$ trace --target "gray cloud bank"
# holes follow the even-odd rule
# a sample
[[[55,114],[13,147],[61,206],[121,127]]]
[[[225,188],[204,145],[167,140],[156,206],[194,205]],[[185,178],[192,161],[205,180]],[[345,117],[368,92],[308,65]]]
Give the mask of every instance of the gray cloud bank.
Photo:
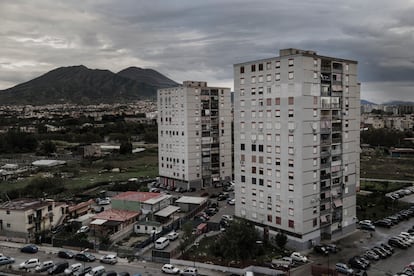
[[[47,0],[25,1],[8,0],[0,2],[0,88],[6,88],[28,80],[56,67],[83,64],[91,68],[109,69],[116,72],[129,66],[152,68],[179,82],[186,80],[206,80],[211,84],[232,87],[232,64],[245,61],[276,56],[279,49],[292,47],[315,50],[321,55],[336,56],[359,61],[359,78],[362,83],[362,98],[380,103],[390,100],[414,100],[414,16],[414,1],[357,0],[341,1],[324,0],[306,1],[284,1],[274,0],[262,1],[232,0],[223,1],[165,0],[140,1],[134,0],[113,1],[105,0],[88,1],[82,0],[67,1]]]

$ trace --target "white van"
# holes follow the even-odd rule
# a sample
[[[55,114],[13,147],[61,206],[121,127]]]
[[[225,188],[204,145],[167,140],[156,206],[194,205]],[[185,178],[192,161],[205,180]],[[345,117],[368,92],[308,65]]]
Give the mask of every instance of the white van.
[[[170,241],[169,240],[169,239],[165,237],[162,237],[158,239],[155,242],[155,249],[161,249],[161,250],[168,246]]]
[[[89,272],[84,276],[99,276],[103,274],[104,272],[105,274],[105,267],[103,266],[99,266],[95,267]]]

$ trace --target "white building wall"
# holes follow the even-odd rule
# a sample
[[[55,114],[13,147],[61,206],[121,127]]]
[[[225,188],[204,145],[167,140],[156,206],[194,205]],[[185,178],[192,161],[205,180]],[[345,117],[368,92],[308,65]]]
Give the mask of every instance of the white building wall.
[[[296,54],[234,65],[235,95],[234,107],[235,119],[235,153],[236,215],[247,218],[262,226],[267,226],[276,231],[282,230],[289,234],[294,245],[305,244],[311,239],[320,236],[320,211],[321,135],[320,131],[321,121],[321,59],[336,60],[307,53]],[[344,150],[343,156],[332,164],[342,166],[346,160],[349,167],[359,170],[359,86],[356,81],[356,66],[350,61],[337,60],[344,66],[348,63],[348,71],[342,73],[343,86],[347,85],[349,95],[338,95],[343,108],[340,112],[347,113],[346,121],[341,119],[343,131],[341,135],[344,144],[335,150]],[[347,225],[351,225],[355,207],[355,187],[359,175],[355,172],[347,177],[348,183],[353,189],[349,189],[343,204],[344,208],[343,219]],[[342,223],[334,222],[330,233]],[[263,134],[257,128],[262,122],[264,126]],[[256,150],[252,149],[252,144],[256,144]],[[259,145],[263,145],[263,151],[259,150]],[[259,162],[262,157],[264,165]],[[252,73],[252,65],[256,70]],[[258,70],[261,65],[263,70]],[[330,195],[329,190],[325,195]],[[265,115],[261,116],[261,110]],[[262,179],[262,185],[258,182]]]

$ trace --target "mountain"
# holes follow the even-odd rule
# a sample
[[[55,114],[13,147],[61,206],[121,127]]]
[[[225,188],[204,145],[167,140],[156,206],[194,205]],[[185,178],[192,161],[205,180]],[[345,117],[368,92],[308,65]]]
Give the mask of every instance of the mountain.
[[[391,101],[389,102],[383,103],[383,105],[395,105],[393,106],[398,105],[414,105],[414,102],[408,101]]]
[[[168,78],[156,71],[152,69],[145,69],[137,67],[129,67],[117,73],[117,75],[127,78],[135,80],[139,82],[144,83],[148,85],[156,86],[160,88],[164,88],[173,87],[179,85],[176,82]]]
[[[361,105],[367,105],[368,104],[372,105],[376,105],[378,104],[365,100],[361,99],[360,101]]]
[[[23,105],[23,104],[40,105],[59,103],[90,104],[107,103],[121,103],[145,99],[152,99],[156,98],[156,89],[161,88],[170,87],[178,84],[154,70],[136,68],[129,68],[122,70],[123,74],[116,74],[108,70],[90,69],[82,65],[77,66],[60,67],[34,79],[5,90],[0,91],[0,104]]]

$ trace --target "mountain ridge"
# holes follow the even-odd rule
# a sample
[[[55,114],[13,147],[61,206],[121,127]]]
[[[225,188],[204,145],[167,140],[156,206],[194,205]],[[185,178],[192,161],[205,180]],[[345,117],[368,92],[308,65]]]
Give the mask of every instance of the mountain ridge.
[[[76,66],[59,67],[48,72],[33,79],[4,90],[0,90],[0,105],[22,105],[27,104],[36,105],[40,105],[60,103],[87,104],[110,103],[124,103],[132,101],[156,98],[156,93],[157,89],[175,86],[179,84],[152,69],[144,69],[136,67],[130,67],[115,73],[105,69],[90,69],[83,65],[74,65]]]

